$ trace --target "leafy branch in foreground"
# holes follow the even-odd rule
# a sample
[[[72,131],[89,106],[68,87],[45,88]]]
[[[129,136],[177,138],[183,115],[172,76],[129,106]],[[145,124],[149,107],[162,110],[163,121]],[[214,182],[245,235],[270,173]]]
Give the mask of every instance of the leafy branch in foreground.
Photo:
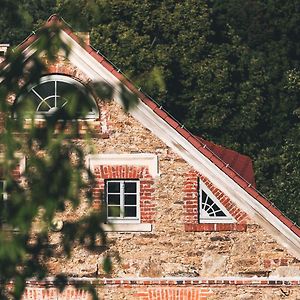
[[[83,115],[90,110],[90,100],[88,91],[77,91],[67,87],[63,92],[63,97],[67,98],[70,105],[61,106],[50,113],[43,114],[42,125],[37,126],[35,106],[29,92],[30,88],[38,84],[46,69],[45,60],[54,64],[58,51],[68,57],[69,47],[61,41],[58,33],[60,29],[57,25],[41,28],[38,33],[39,37],[33,45],[33,54],[27,56],[18,49],[9,53],[1,71],[0,102],[0,110],[2,122],[0,139],[1,155],[0,167],[2,178],[0,208],[0,299],[20,299],[25,288],[26,279],[34,277],[40,280],[49,275],[47,262],[54,254],[54,250],[51,246],[51,231],[62,224],[57,223],[56,218],[68,210],[76,210],[83,201],[87,204],[86,213],[76,220],[67,220],[59,232],[63,255],[70,257],[74,243],[90,249],[107,243],[102,226],[106,219],[103,212],[92,208],[93,197],[91,192],[95,184],[94,176],[86,166],[84,150],[75,141],[83,138],[79,133],[79,122],[84,122],[88,129],[88,124],[83,120],[77,121],[79,112]],[[113,91],[111,87],[98,82],[95,86],[99,98],[110,99]],[[67,281],[66,274],[58,274],[54,282],[59,289],[63,289]],[[121,96],[127,109],[131,106],[132,97],[123,91]],[[26,157],[26,166],[21,175],[16,171],[20,169],[20,161]],[[109,257],[104,260],[104,268],[107,272],[111,267]],[[89,290],[96,300],[97,295],[91,286],[80,287]],[[87,136],[94,133],[89,131]]]

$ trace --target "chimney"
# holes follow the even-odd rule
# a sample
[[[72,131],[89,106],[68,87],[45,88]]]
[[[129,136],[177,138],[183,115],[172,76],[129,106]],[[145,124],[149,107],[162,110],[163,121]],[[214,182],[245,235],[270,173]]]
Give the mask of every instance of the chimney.
[[[76,32],[77,36],[85,43],[88,45],[90,45],[90,33],[88,32]]]

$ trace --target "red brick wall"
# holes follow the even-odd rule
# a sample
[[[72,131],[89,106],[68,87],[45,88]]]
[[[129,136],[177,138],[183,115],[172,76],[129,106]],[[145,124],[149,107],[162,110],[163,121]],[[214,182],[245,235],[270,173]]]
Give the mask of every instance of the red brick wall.
[[[160,278],[160,280],[142,279],[131,279],[133,280],[108,278],[101,279],[91,278],[90,283],[93,284],[100,299],[107,300],[191,300],[249,299],[262,300],[268,299],[279,300],[284,298],[289,299],[300,299],[300,280],[282,280],[283,278],[272,279],[255,277],[253,278],[241,278],[221,278],[215,279],[187,278],[183,278],[176,280]],[[28,281],[28,285],[21,300],[91,300],[92,298],[85,290],[76,290],[72,285],[68,285],[65,290],[61,293],[53,286],[53,281],[49,280],[40,282],[34,281]],[[73,284],[77,283],[82,284],[87,281],[79,279],[73,280]]]
[[[195,171],[191,170],[186,174],[186,178],[184,186],[184,197],[185,227],[185,231],[245,231],[247,228],[247,222],[248,218],[246,213],[242,211],[220,190],[211,183],[206,177],[199,173]],[[199,190],[198,183],[198,177],[204,183],[213,194],[236,220],[238,222],[232,224],[212,223],[203,223],[199,224],[199,220],[198,216],[199,212],[198,201],[198,194]]]
[[[144,292],[139,292],[133,295],[134,296],[135,296],[137,300],[206,300],[208,295],[211,295],[211,290],[207,288],[182,287],[181,288],[167,287],[158,287],[154,288],[151,288]]]
[[[155,215],[154,189],[154,180],[150,174],[148,168],[143,166],[134,166],[120,165],[110,166],[104,165],[102,166],[98,166],[94,168],[94,172],[97,181],[97,185],[93,192],[94,198],[94,203],[95,207],[99,207],[101,204],[101,196],[104,193],[105,179],[136,179],[140,181],[140,203],[141,223],[153,223]]]
[[[76,290],[75,288],[71,287],[66,288],[61,294],[57,289],[53,287],[49,288],[41,287],[27,287],[21,299],[22,300],[76,300],[91,300],[92,298],[90,294],[86,291],[80,290]]]

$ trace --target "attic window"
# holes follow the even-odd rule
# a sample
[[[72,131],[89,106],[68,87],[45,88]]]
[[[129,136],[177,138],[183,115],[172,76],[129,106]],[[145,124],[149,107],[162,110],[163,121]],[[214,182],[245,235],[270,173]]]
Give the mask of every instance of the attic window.
[[[32,101],[30,104],[35,108],[35,118],[42,118],[47,115],[50,115],[56,112],[57,110],[66,106],[71,109],[79,110],[76,114],[76,118],[89,119],[96,119],[99,115],[96,103],[92,96],[88,94],[84,85],[70,77],[61,75],[49,75],[41,78],[38,84],[31,87],[27,95],[20,100]],[[80,101],[89,101],[83,106]],[[81,111],[80,107],[84,108],[84,112]],[[78,100],[78,103],[73,102]]]
[[[236,221],[235,220],[221,203],[213,194],[201,180],[199,178],[199,223],[233,223]]]

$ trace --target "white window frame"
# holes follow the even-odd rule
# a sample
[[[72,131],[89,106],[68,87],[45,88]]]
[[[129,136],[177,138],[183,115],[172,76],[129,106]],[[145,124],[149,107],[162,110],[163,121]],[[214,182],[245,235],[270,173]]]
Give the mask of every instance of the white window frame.
[[[198,221],[200,224],[213,223],[236,223],[236,221],[228,211],[212,192],[209,189],[205,184],[204,181],[203,183],[199,177],[198,180]],[[202,208],[202,191],[204,191],[209,198],[216,204],[225,215],[226,216],[208,216],[208,215]]]
[[[3,184],[3,191],[1,193],[1,197],[3,197],[3,200],[6,201],[7,199],[6,184],[6,180],[1,179],[0,182],[4,183]]]
[[[6,190],[6,180],[1,179],[0,182],[4,183],[3,184],[3,191],[1,192],[1,196],[3,200],[4,203],[3,204],[5,205],[4,209],[7,209],[7,205],[8,197]],[[0,227],[3,226],[5,226],[6,220],[5,222],[5,218],[4,220],[0,220]]]
[[[55,109],[45,112],[38,111],[38,109],[42,102],[46,102],[47,98],[53,98],[54,96],[55,101],[55,105],[57,105],[57,98],[61,96],[57,93],[57,82],[63,82],[67,84],[75,86],[78,90],[85,91],[85,88],[83,84],[72,78],[68,76],[56,74],[52,74],[54,75],[47,75],[40,78],[39,83],[33,86],[29,89],[29,92],[33,92],[37,97],[41,99],[41,101],[37,107],[36,106],[36,111],[35,118],[38,119],[43,119],[45,115],[50,115],[54,113]],[[48,82],[54,82],[54,94],[52,94],[46,98],[44,100],[40,94],[34,90],[38,85],[44,84]],[[92,112],[89,113],[83,117],[79,117],[78,119],[95,119],[99,117],[99,112],[97,108],[96,102],[91,94],[87,95],[92,99],[94,103],[94,107],[92,108]],[[20,101],[24,100],[21,97]],[[55,106],[54,108],[58,107],[59,106]]]
[[[107,219],[108,223],[120,224],[129,223],[140,223],[140,181],[137,179],[106,179],[105,182],[105,197],[106,209]],[[120,196],[120,204],[121,216],[119,217],[108,217],[108,183],[111,182],[119,182],[120,184]],[[124,188],[125,186],[125,182],[135,182],[136,184],[136,217],[124,217],[124,212],[125,200],[124,202],[125,196]]]

